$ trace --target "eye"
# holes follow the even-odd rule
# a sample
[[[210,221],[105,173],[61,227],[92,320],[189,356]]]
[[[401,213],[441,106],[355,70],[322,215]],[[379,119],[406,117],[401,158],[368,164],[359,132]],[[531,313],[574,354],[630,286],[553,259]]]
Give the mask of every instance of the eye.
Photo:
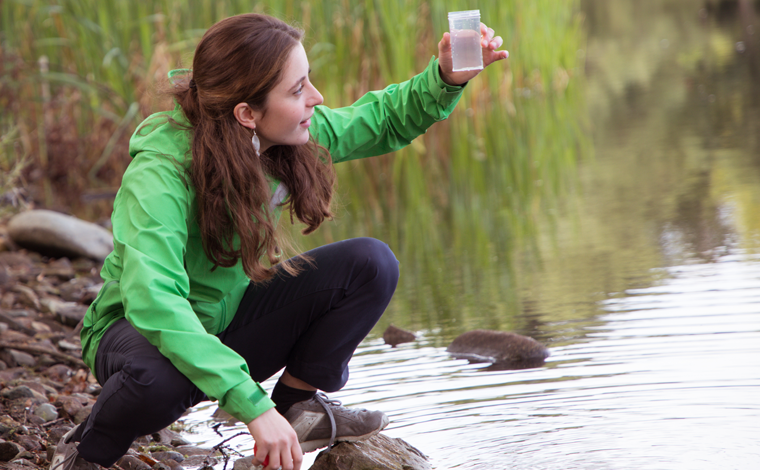
[[[299,95],[303,92],[304,86],[304,85],[305,84],[301,83],[297,90],[294,93],[294,94]]]

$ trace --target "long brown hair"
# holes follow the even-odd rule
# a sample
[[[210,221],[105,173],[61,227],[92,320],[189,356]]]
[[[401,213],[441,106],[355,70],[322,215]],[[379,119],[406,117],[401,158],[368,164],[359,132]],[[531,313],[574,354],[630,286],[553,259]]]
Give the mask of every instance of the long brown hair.
[[[274,177],[286,185],[290,194],[286,204],[292,223],[294,215],[305,224],[304,235],[313,232],[327,218],[332,217],[330,205],[335,177],[329,152],[311,139],[307,144],[298,146],[274,145],[257,157],[251,142],[252,131],[240,125],[233,115],[233,108],[244,101],[252,108],[266,112],[267,96],[279,81],[292,49],[302,40],[303,32],[273,17],[256,14],[244,14],[225,19],[212,26],[205,34],[196,48],[191,79],[181,82],[173,89],[172,93],[192,126],[192,162],[189,168],[189,175],[196,192],[198,220],[205,252],[215,266],[232,267],[241,259],[244,271],[251,280],[258,282],[270,279],[274,272],[260,261],[265,254],[271,266],[277,265],[280,251],[269,201],[272,196],[266,176]],[[284,262],[282,267],[292,274],[298,273],[298,266]]]

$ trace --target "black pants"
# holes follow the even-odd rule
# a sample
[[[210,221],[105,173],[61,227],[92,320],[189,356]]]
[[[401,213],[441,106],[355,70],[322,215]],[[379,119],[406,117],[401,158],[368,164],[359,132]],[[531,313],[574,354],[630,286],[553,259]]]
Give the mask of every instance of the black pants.
[[[285,367],[290,374],[321,390],[336,391],[344,386],[348,378],[348,363],[356,348],[380,318],[395,291],[399,275],[398,262],[386,244],[370,238],[358,238],[330,244],[307,252],[315,262],[294,278],[282,272],[265,285],[251,283],[231,324],[218,336],[224,344],[245,358],[253,379],[259,382],[266,380]],[[123,318],[110,327],[100,343],[96,358],[96,374],[103,387],[91,414],[83,426],[78,450],[83,459],[109,467],[122,456],[137,437],[156,432],[174,423],[187,409],[208,398],[181,373],[152,345]]]

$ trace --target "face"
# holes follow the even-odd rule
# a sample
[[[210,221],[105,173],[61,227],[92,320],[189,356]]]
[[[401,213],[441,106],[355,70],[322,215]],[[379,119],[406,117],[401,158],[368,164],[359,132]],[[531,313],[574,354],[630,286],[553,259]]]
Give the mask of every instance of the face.
[[[256,132],[260,140],[262,152],[272,145],[303,145],[309,141],[309,129],[315,106],[323,103],[323,98],[309,80],[310,69],[306,53],[303,47],[299,42],[291,51],[280,82],[272,89],[267,98],[265,109],[261,111],[252,110]]]

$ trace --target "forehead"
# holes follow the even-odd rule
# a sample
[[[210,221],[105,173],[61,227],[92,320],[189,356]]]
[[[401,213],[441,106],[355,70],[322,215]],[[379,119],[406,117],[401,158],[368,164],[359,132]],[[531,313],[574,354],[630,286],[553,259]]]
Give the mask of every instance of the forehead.
[[[281,82],[278,84],[278,88],[288,89],[296,85],[298,80],[304,76],[308,75],[309,67],[308,59],[303,45],[299,42],[291,50],[287,61],[284,68]]]

